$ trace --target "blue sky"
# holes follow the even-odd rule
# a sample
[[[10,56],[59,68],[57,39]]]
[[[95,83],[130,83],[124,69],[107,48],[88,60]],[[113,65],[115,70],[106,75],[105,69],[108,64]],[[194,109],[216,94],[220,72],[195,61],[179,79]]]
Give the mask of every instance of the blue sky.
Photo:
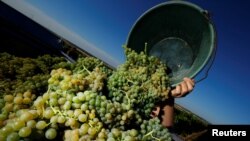
[[[236,1],[230,0],[225,1],[211,0],[188,0],[207,10],[211,13],[212,20],[215,25],[217,31],[218,47],[216,58],[207,78],[196,84],[194,91],[184,98],[176,99],[176,102],[214,124],[250,124],[250,94],[249,90],[250,86],[250,62],[249,64],[250,56],[250,14],[250,9],[247,7],[250,2],[245,0]],[[121,63],[125,60],[123,50],[121,46],[125,43],[129,32],[136,20],[146,11],[150,8],[167,0],[73,0],[34,0],[28,1],[24,1],[29,3],[73,32],[74,32],[104,51]]]

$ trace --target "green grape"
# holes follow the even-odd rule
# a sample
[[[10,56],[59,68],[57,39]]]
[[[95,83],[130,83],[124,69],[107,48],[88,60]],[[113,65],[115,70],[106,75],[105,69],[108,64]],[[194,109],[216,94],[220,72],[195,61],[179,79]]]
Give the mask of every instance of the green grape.
[[[11,112],[13,109],[13,104],[11,103],[5,103],[5,105],[2,110],[4,110],[8,112]]]
[[[13,123],[13,127],[12,128],[16,131],[20,130],[21,128],[25,126],[25,122],[22,120],[15,120]]]
[[[79,100],[83,102],[84,100],[85,102],[86,97],[85,99],[85,94],[83,92],[79,92],[78,94],[77,92],[77,96]]]
[[[83,135],[87,134],[89,129],[89,125],[87,123],[83,123],[85,124],[82,124],[80,128],[82,135]]]
[[[58,117],[56,114],[54,117],[53,115],[50,119],[50,123],[57,123]]]
[[[73,109],[77,109],[81,108],[81,103],[72,103],[72,107]]]
[[[74,96],[75,95],[68,94],[66,98],[69,102],[72,101],[72,100]]]
[[[78,116],[82,114],[82,110],[80,109],[75,109],[74,112],[74,117],[80,117]]]
[[[57,106],[58,104],[58,100],[55,98],[50,98],[49,100],[49,104],[52,106]]]
[[[17,104],[22,104],[23,102],[23,98],[21,97],[15,97],[14,99],[14,103]]]
[[[104,139],[105,140],[107,136],[105,130],[102,130],[102,131],[98,133],[98,137],[99,141],[100,139]]]
[[[31,98],[27,97],[24,97],[23,100],[23,104],[30,104],[32,102]]]
[[[112,137],[110,138],[108,138],[107,141],[117,141]]]
[[[54,113],[53,110],[49,109],[46,109],[44,113],[44,117],[47,119],[50,119],[53,115],[54,117]]]
[[[95,106],[95,99],[90,99],[89,104],[89,105],[94,106]]]
[[[5,126],[0,129],[0,133],[1,133],[6,135],[10,133],[14,130],[13,127],[6,125],[8,126]]]
[[[43,94],[43,98],[44,100],[48,100],[50,98],[50,94],[46,92],[46,93]]]
[[[84,123],[85,122],[87,121],[88,117],[86,114],[80,114],[78,117],[78,119],[79,121]]]
[[[112,119],[112,115],[109,113],[108,112],[105,116],[106,119],[111,120]]]
[[[31,91],[28,91],[24,92],[23,96],[25,97],[29,97],[29,99],[32,95]]]
[[[19,141],[19,137],[20,138],[18,134],[19,133],[13,132],[11,133],[7,136],[6,141]]]
[[[63,106],[64,111],[65,110],[69,110],[70,109],[72,104],[71,103],[70,101],[66,101],[64,105]]]
[[[43,98],[39,96],[39,98],[38,96],[36,100],[35,100],[33,105],[39,108],[41,108],[44,104],[45,102]]]
[[[40,130],[43,130],[46,126],[47,128],[47,123],[45,121],[41,120],[36,123],[36,128]]]
[[[22,114],[19,119],[25,121],[25,122],[33,119],[34,118],[33,114],[28,111],[27,111],[23,113]]]
[[[75,103],[80,103],[80,101],[78,97],[76,96],[74,97],[73,97],[72,101]]]
[[[126,137],[125,135],[124,141],[133,141],[136,140],[132,137],[128,135]]]
[[[13,95],[5,95],[4,97],[4,101],[7,102],[12,102],[14,98]]]
[[[127,115],[125,113],[122,117],[122,120],[126,121],[127,117]]]
[[[57,93],[53,92],[52,91],[49,95],[50,99],[51,98],[57,99],[58,98]]]
[[[59,116],[57,119],[57,122],[63,124],[66,120],[67,119],[63,116]]]
[[[66,100],[66,98],[62,97],[61,96],[58,100],[58,104],[62,105],[65,104]]]
[[[28,122],[27,120],[26,126],[30,128],[35,128],[36,126],[36,121],[34,120],[29,120]]]
[[[130,136],[135,137],[138,135],[138,131],[134,129],[131,129],[129,133]]]
[[[81,106],[81,110],[83,111],[87,111],[88,109],[88,105],[85,103],[84,102]]]
[[[120,130],[116,129],[117,128],[113,128],[111,131],[114,136],[115,137],[119,137],[121,134]]]
[[[22,137],[28,137],[31,133],[31,128],[29,127],[24,127],[20,129],[18,133],[19,136]]]
[[[45,133],[45,137],[50,140],[55,139],[57,135],[57,133],[56,129],[52,128],[48,128],[50,129],[47,129]]]
[[[89,115],[89,119],[94,119],[95,117],[95,112],[91,112]]]
[[[6,113],[1,113],[0,116],[0,120],[2,120],[2,121],[6,119],[8,116],[8,114]]]
[[[72,110],[68,110],[66,113],[68,117],[73,117],[74,111]]]
[[[33,118],[37,118],[39,116],[37,110],[29,110],[30,114],[31,112],[33,116]]]
[[[91,136],[95,136],[97,132],[97,130],[93,127],[89,127],[88,130],[88,134]]]
[[[69,126],[73,126],[77,124],[76,120],[73,118],[69,118],[68,121],[67,121]]]

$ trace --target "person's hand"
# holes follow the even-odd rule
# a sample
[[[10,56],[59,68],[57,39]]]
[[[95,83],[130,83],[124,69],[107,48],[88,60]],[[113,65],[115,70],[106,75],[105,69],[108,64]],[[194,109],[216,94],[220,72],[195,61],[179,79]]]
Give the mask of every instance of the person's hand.
[[[195,85],[195,81],[192,79],[185,77],[181,83],[177,85],[174,89],[171,90],[171,96],[175,98],[183,97],[190,93],[193,89]]]

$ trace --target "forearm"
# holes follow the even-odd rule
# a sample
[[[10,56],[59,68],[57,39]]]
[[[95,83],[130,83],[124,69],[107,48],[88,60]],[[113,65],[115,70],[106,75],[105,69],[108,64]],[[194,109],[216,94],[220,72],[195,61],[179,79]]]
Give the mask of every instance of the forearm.
[[[170,97],[163,106],[162,104],[161,107],[161,113],[159,114],[162,121],[162,125],[165,127],[169,128],[173,126],[174,122],[174,98],[172,97]]]

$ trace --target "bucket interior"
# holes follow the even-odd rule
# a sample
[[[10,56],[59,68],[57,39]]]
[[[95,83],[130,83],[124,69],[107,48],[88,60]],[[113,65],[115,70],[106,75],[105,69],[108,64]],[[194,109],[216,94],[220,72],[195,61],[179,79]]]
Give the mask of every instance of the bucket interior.
[[[169,72],[169,76],[171,77],[175,76],[175,77],[187,72],[188,70],[192,65],[194,61],[193,55],[193,51],[192,49],[187,42],[179,38],[174,37],[170,37],[160,41],[152,47],[150,51],[149,50],[149,55],[152,55],[158,57],[164,63],[168,65],[170,71]]]
[[[162,62],[166,63],[166,64],[169,69],[169,75],[171,78],[171,83],[176,84],[181,81],[182,81],[183,77],[193,77],[205,64],[210,56],[213,49],[214,43],[214,32],[210,22],[204,14],[203,10],[191,4],[187,3],[168,3],[166,4],[162,4],[151,9],[141,16],[133,27],[129,35],[127,42],[127,46],[138,52],[144,51],[145,43],[147,43],[147,48],[148,54],[160,58]]]

